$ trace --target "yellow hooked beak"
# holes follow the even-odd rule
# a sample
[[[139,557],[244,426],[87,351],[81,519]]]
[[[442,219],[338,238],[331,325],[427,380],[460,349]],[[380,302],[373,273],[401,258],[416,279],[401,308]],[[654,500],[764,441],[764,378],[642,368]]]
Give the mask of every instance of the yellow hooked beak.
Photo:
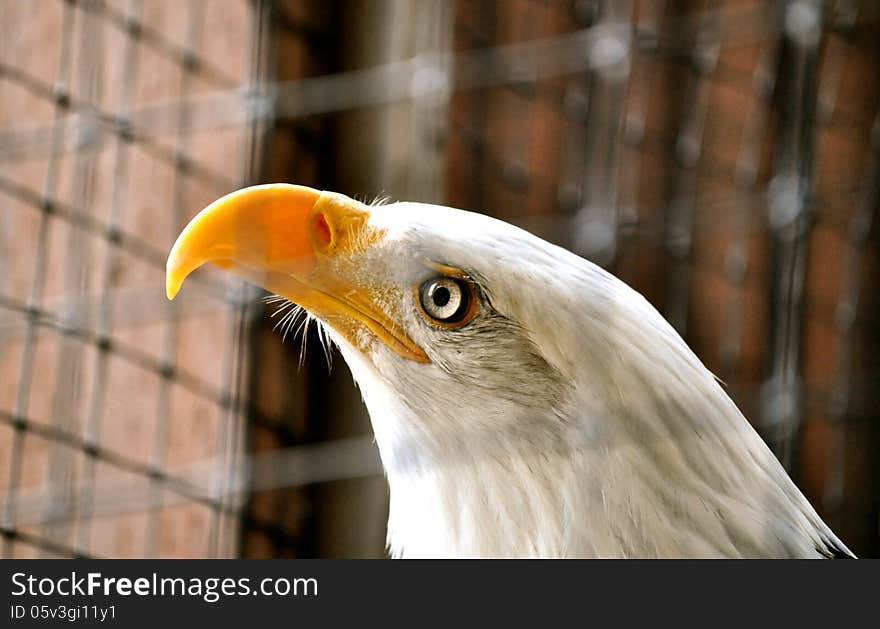
[[[334,263],[340,256],[359,253],[377,241],[383,234],[368,225],[370,208],[343,195],[287,184],[271,184],[246,188],[222,197],[205,208],[184,228],[169,254],[166,270],[166,290],[169,300],[174,298],[187,276],[206,262],[210,262],[301,306],[335,330],[356,347],[362,348],[364,327],[404,358],[428,363],[428,356],[405,332],[388,307],[379,305],[375,292],[341,275]]]

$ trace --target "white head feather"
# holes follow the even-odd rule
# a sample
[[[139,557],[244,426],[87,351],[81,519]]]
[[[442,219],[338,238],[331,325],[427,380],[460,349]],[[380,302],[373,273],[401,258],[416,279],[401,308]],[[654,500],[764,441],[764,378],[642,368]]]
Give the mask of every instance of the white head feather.
[[[642,296],[592,263],[506,223],[483,216],[439,206],[399,203],[372,209],[370,221],[386,234],[361,263],[364,275],[382,273],[402,289],[387,296],[410,336],[432,359],[423,364],[404,359],[379,341],[357,349],[329,329],[359,384],[372,421],[391,491],[387,544],[395,557],[819,557],[851,554],[823,522],[712,375],[665,320]],[[430,276],[425,260],[463,269],[479,286],[481,308],[472,322],[454,331],[433,326],[419,313],[412,287]]]

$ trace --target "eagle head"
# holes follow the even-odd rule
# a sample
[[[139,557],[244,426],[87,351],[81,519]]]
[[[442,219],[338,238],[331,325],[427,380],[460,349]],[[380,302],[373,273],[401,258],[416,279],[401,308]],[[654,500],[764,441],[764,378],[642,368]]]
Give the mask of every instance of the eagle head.
[[[341,195],[284,183],[249,187],[219,199],[200,212],[181,233],[167,260],[167,295],[172,299],[189,273],[209,261],[304,308],[338,346],[363,394],[390,486],[389,545],[394,556],[710,556],[809,555],[839,545],[720,386],[671,327],[638,293],[595,265],[510,224],[482,215],[436,205],[404,202],[371,206]]]

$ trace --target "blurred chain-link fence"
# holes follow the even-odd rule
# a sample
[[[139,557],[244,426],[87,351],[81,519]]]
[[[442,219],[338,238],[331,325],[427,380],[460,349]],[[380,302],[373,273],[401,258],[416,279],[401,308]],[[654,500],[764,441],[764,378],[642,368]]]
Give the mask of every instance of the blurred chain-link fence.
[[[364,410],[341,360],[329,373],[319,350],[298,369],[300,345],[273,332],[275,320],[257,292],[218,273],[201,272],[175,303],[164,299],[164,257],[183,225],[206,203],[240,186],[263,181],[289,181],[359,196],[431,201],[484,212],[523,226],[610,269],[651,299],[717,375],[830,524],[858,554],[880,554],[880,419],[877,244],[880,143],[880,11],[876,2],[849,0],[404,1],[0,0],[0,523],[4,556],[381,556],[388,499]]]

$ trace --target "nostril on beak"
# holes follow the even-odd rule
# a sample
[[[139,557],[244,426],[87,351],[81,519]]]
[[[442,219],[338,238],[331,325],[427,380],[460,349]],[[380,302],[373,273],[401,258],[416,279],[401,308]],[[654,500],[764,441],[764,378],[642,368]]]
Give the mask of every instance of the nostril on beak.
[[[320,212],[315,215],[314,222],[314,229],[317,242],[325,246],[330,245],[332,241],[332,232],[326,218],[323,213]]]

